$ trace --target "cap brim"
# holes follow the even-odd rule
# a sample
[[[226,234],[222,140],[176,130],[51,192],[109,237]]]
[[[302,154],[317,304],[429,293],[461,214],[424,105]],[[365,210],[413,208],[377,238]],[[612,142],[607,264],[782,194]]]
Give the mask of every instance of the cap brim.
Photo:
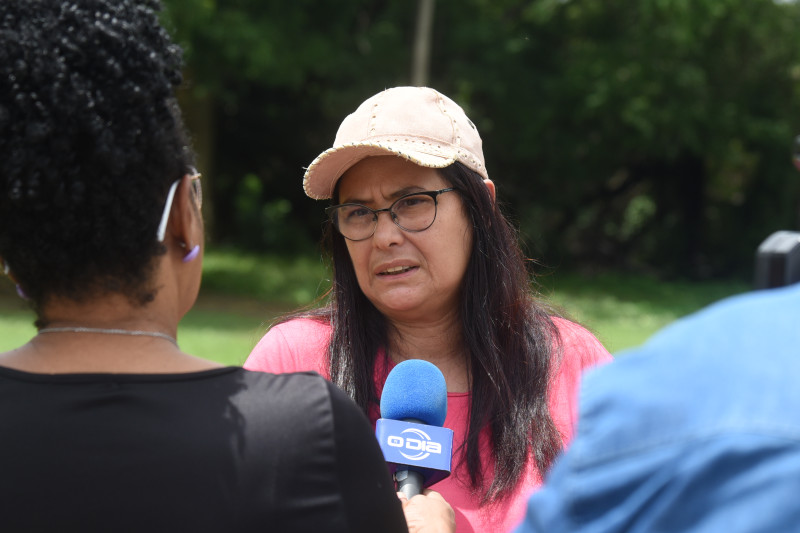
[[[371,156],[392,155],[403,157],[420,166],[432,168],[444,168],[454,163],[458,158],[457,153],[450,155],[446,153],[447,149],[442,150],[441,146],[436,147],[426,143],[422,146],[426,149],[420,150],[420,142],[392,142],[370,141],[371,142],[353,143],[332,147],[318,156],[307,169],[304,176],[303,185],[306,194],[313,199],[326,199],[331,198],[337,181],[345,172],[361,160]]]

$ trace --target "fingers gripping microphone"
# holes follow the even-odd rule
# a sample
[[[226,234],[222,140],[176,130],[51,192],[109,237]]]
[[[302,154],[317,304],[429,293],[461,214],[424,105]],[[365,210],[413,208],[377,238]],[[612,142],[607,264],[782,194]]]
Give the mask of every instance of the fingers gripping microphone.
[[[447,414],[447,391],[445,379],[440,370],[433,364],[423,360],[408,360],[400,363],[390,372],[384,386],[380,402],[381,416],[376,425],[376,434],[385,458],[397,483],[397,490],[404,493],[409,499],[425,488],[434,484],[450,475],[453,431],[442,427]]]

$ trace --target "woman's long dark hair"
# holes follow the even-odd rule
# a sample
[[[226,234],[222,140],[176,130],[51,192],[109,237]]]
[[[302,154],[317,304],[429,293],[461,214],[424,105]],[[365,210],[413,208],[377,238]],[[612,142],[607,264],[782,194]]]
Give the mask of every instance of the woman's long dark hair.
[[[465,446],[459,451],[461,460],[466,466],[471,488],[482,493],[484,503],[496,501],[509,494],[518,483],[528,460],[532,459],[543,476],[562,446],[561,438],[548,410],[548,385],[558,352],[559,335],[547,309],[536,300],[515,231],[496,206],[480,176],[460,163],[438,170],[445,180],[459,191],[467,214],[473,226],[473,247],[462,288],[460,315],[471,380],[471,403],[469,425]],[[333,278],[329,306],[309,314],[330,320],[332,331],[328,362],[331,380],[344,390],[368,413],[378,401],[374,380],[376,356],[380,347],[387,347],[388,322],[360,290],[345,241],[328,223],[324,241],[332,262]],[[484,471],[479,448],[480,433],[489,427],[494,461],[492,478]]]

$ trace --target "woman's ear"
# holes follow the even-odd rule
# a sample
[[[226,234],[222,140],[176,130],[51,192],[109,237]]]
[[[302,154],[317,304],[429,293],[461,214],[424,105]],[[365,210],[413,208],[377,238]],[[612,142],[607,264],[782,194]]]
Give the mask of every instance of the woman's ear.
[[[493,203],[496,203],[496,192],[494,183],[489,179],[488,178],[483,180],[484,183],[489,191],[491,198]]]
[[[197,201],[192,190],[191,181],[194,177],[188,174],[183,176],[176,192],[173,204],[170,232],[173,238],[188,250],[199,244],[203,237],[202,222],[202,215],[197,206]]]
[[[3,273],[4,275],[8,276],[11,281],[16,284],[18,283],[13,271],[11,270],[9,265],[5,261],[1,256],[0,258],[0,264],[2,265]]]

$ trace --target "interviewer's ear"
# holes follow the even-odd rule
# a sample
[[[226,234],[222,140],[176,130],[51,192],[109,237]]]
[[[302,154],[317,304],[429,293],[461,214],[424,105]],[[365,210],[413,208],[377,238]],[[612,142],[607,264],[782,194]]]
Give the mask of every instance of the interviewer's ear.
[[[197,206],[197,200],[194,196],[191,183],[192,179],[191,175],[188,174],[183,177],[175,195],[170,229],[172,236],[188,250],[192,249],[195,245],[199,244],[203,237],[203,231],[202,216],[200,211]]]
[[[496,203],[496,192],[494,183],[489,179],[488,178],[483,180],[484,183],[489,191],[493,203]]]
[[[19,282],[10,267],[1,256],[0,258],[0,264],[2,265],[3,273],[4,275],[8,276],[11,281],[16,284]]]

